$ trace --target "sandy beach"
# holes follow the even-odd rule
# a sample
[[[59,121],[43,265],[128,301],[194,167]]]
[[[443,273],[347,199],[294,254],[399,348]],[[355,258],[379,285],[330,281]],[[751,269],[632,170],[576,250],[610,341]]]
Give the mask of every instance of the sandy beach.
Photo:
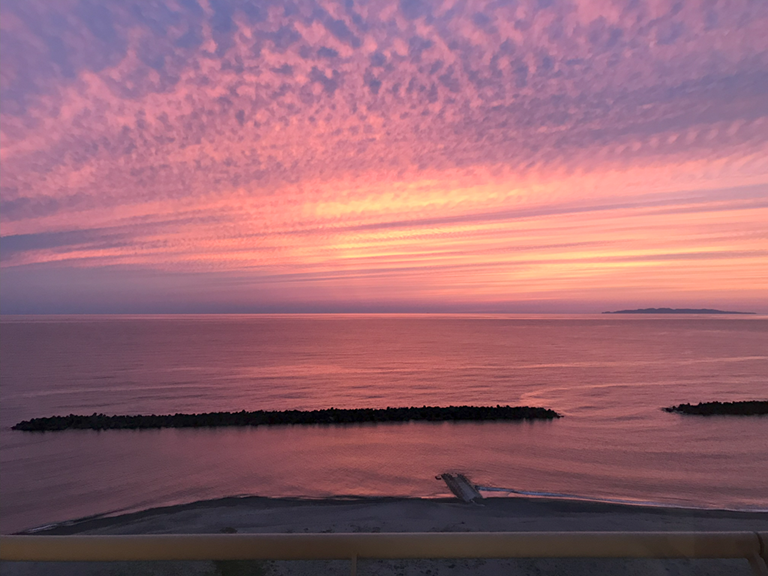
[[[768,530],[768,513],[647,507],[545,499],[493,498],[483,500],[481,505],[466,504],[454,499],[361,498],[315,500],[244,497],[221,499],[153,509],[121,516],[84,519],[36,532],[41,535],[91,534],[96,535],[207,533],[301,533],[565,531],[747,531]],[[360,561],[358,574],[394,575],[505,574],[533,575],[566,574],[577,576],[592,574],[751,574],[747,560],[695,560],[516,559],[512,560],[436,560]],[[348,562],[212,562],[198,562],[54,564],[32,563],[1,563],[1,573],[16,576],[36,574],[146,574],[159,575],[182,574],[217,575],[348,574]]]

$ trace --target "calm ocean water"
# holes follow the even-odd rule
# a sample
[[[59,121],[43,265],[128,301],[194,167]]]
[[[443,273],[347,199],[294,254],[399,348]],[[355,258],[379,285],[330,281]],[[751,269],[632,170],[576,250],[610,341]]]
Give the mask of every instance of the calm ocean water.
[[[305,316],[3,317],[0,344],[0,531],[5,533],[94,514],[112,513],[237,494],[319,497],[345,495],[449,496],[436,474],[446,471],[464,471],[480,485],[684,506],[768,509],[768,417],[686,417],[662,412],[659,408],[681,402],[768,398],[768,317],[636,316],[513,316],[313,315]],[[552,422],[398,424],[227,429],[36,433],[13,432],[10,425],[31,417],[73,413],[133,414],[268,409],[425,405],[528,405],[552,408],[566,417]]]

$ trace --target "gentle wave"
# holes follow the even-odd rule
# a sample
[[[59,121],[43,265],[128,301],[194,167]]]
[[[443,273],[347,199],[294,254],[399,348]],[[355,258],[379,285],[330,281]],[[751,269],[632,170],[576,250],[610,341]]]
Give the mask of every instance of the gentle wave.
[[[755,508],[725,508],[710,506],[705,506],[685,505],[652,501],[599,497],[553,492],[546,492],[528,491],[506,488],[475,485],[476,490],[483,492],[496,492],[526,496],[537,498],[545,498],[563,500],[573,500],[600,503],[618,504],[657,508],[666,508],[700,510],[723,510],[739,512],[768,512],[768,507],[764,508],[759,507]]]

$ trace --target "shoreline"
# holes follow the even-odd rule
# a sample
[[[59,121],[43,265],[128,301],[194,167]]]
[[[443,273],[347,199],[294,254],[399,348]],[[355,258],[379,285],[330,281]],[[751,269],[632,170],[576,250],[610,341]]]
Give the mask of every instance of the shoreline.
[[[540,497],[486,497],[478,504],[466,503],[451,497],[432,498],[341,496],[321,498],[275,498],[255,496],[229,496],[220,498],[149,508],[133,512],[100,514],[26,529],[15,533],[22,535],[219,533],[230,528],[242,533],[341,532],[528,531],[715,530],[768,530],[768,510],[743,510],[623,503]],[[440,525],[452,519],[460,519],[459,524]]]
[[[611,532],[620,531],[649,532],[768,531],[768,512],[748,512],[654,507],[540,498],[499,497],[485,499],[479,504],[466,503],[455,498],[341,497],[316,499],[243,496],[191,502],[113,516],[90,517],[31,532],[42,537],[46,535],[227,534],[283,534],[461,532]],[[749,566],[744,558],[695,559],[571,558],[534,558],[504,559],[483,558],[467,559],[360,560],[359,573],[383,576],[500,576],[504,574],[586,576],[597,574],[656,574],[672,572],[681,576],[715,576],[748,574]],[[60,576],[96,576],[101,574],[153,576],[176,576],[183,573],[198,576],[313,576],[317,574],[349,574],[349,561],[339,560],[279,561],[266,560],[207,561],[119,562],[0,562],[0,571],[7,576],[29,576],[33,574]]]

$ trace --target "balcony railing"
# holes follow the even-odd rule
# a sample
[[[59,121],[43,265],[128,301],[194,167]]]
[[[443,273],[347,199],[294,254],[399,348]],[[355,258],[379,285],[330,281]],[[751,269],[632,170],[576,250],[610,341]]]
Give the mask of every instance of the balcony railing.
[[[61,536],[0,536],[0,561],[150,561],[175,560],[351,560],[351,575],[356,575],[358,559],[454,559],[573,558],[747,559],[755,575],[768,576],[768,532],[507,532],[495,533],[251,534],[201,535]]]

